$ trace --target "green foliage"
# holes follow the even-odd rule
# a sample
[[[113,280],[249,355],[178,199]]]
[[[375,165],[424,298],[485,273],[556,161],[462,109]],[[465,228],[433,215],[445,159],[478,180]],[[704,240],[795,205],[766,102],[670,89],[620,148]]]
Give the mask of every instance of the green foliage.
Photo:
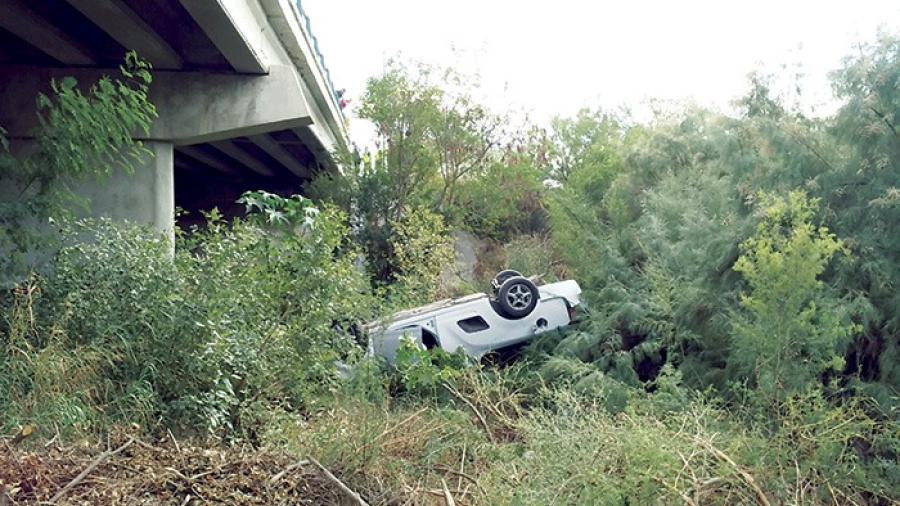
[[[253,438],[260,423],[275,412],[307,410],[338,381],[334,362],[355,350],[355,341],[342,327],[372,317],[373,304],[365,277],[352,265],[356,253],[342,249],[347,236],[343,214],[331,208],[317,210],[301,197],[286,199],[263,193],[251,193],[244,196],[251,217],[227,226],[212,212],[207,227],[184,238],[171,259],[171,245],[148,230],[127,228],[104,221],[78,223],[65,232],[67,246],[60,250],[51,274],[20,286],[4,304],[5,323],[0,328],[1,357],[2,429],[29,422],[66,430],[92,428],[110,422],[139,422],[148,429],[157,423],[219,435]]]
[[[691,501],[698,504],[757,504],[761,493],[769,503],[822,504],[853,502],[876,504],[896,496],[896,486],[891,484],[897,470],[887,455],[862,458],[849,448],[859,439],[886,442],[897,428],[896,423],[882,425],[856,406],[832,407],[815,394],[792,400],[781,408],[785,414],[782,424],[773,434],[768,426],[747,424],[716,402],[688,396],[670,388],[666,398],[631,393],[632,401],[623,409],[611,415],[605,406],[561,387],[543,393],[548,406],[533,409],[517,422],[523,442],[499,449],[481,482],[490,493],[489,504],[665,504]],[[597,379],[596,389],[606,389],[608,380]]]
[[[844,104],[833,118],[806,118],[770,90],[768,78],[754,73],[733,117],[691,106],[656,114],[652,121],[638,125],[602,111],[582,110],[572,119],[555,119],[549,131],[506,132],[459,75],[392,63],[382,75],[370,80],[360,113],[376,124],[383,145],[369,160],[338,152],[344,173],[322,175],[307,188],[323,205],[258,191],[242,196],[250,216],[228,225],[212,210],[206,228],[181,233],[173,259],[170,244],[147,231],[98,222],[69,226],[53,271],[28,278],[0,300],[0,432],[24,423],[86,431],[114,422],[137,422],[288,446],[306,456],[315,456],[367,498],[399,503],[425,503],[449,481],[459,502],[482,504],[746,504],[887,504],[897,500],[900,384],[899,197],[900,46],[896,37],[884,36],[846,60],[832,81]],[[347,330],[389,307],[415,305],[445,294],[441,271],[454,260],[448,233],[457,226],[500,243],[505,263],[527,273],[578,279],[590,312],[575,331],[543,334],[525,353],[526,361],[505,369],[469,367],[464,354],[425,349],[409,339],[399,348],[396,370],[384,371],[363,355]],[[123,131],[111,124],[97,156],[57,149],[75,168],[122,151]],[[96,93],[117,95],[126,109],[98,107],[139,128],[142,96],[101,85]],[[58,106],[85,115],[91,110],[68,82],[60,82]],[[75,136],[73,123],[45,112],[46,123]],[[338,381],[337,359],[354,364],[347,381]],[[2,167],[19,163],[0,152]]]
[[[860,330],[858,326],[846,323],[846,318],[837,302],[826,297],[819,277],[835,254],[846,250],[843,244],[824,227],[815,227],[811,221],[819,203],[798,192],[791,192],[785,200],[763,195],[761,199],[762,218],[755,235],[741,244],[742,255],[732,268],[747,280],[750,292],[741,296],[741,304],[750,315],[736,321],[732,342],[733,366],[741,376],[752,378],[763,397],[779,400],[812,386],[819,374],[828,370],[841,371],[844,367],[843,356],[852,333]]]
[[[414,73],[398,61],[390,61],[383,75],[369,79],[359,112],[360,117],[372,121],[383,140],[384,145],[375,162],[382,164],[387,173],[389,190],[393,193],[383,216],[389,219],[396,219],[401,210],[413,196],[421,194],[436,176],[437,154],[432,143],[433,129],[440,120],[442,103],[445,91],[432,82],[432,69],[420,64]]]
[[[697,504],[759,504],[761,493],[770,504],[889,504],[897,497],[895,456],[897,424],[870,416],[861,401],[834,405],[814,390],[779,403],[777,422],[746,419],[723,403],[684,387],[677,372],[667,367],[655,382],[655,393],[627,387],[582,362],[552,357],[541,368],[543,378],[530,372],[536,364],[518,364],[506,369],[469,369],[453,375],[453,396],[433,396],[433,388],[373,402],[368,394],[363,401],[341,388],[334,408],[276,426],[271,434],[303,455],[318,455],[326,466],[341,470],[340,478],[368,500],[425,502],[446,483],[456,500],[467,499],[472,504],[665,504],[692,501]],[[431,354],[412,345],[409,360],[428,369],[425,378],[438,382],[439,372],[429,361]],[[369,377],[373,390],[387,390],[383,380]]]
[[[541,181],[542,173],[536,161],[527,156],[507,156],[503,160],[488,165],[483,172],[458,182],[458,186],[455,215],[461,226],[477,236],[497,240],[508,240],[519,235],[546,231],[546,213],[544,201],[545,190]]]
[[[451,354],[439,348],[431,349],[426,349],[418,344],[414,339],[406,337],[401,339],[401,343],[397,351],[395,366],[402,386],[410,393],[434,396],[444,383],[450,382],[459,377],[469,361],[465,354],[460,350]]]
[[[728,270],[736,256],[737,244],[750,223],[735,185],[725,177],[724,162],[715,150],[729,147],[713,134],[722,120],[700,112],[673,123],[663,117],[653,130],[646,127],[626,135],[625,154],[629,169],[619,174],[605,194],[597,195],[571,184],[552,194],[551,213],[554,240],[582,286],[587,288],[592,316],[582,332],[574,333],[560,343],[559,352],[598,362],[602,369],[625,383],[652,380],[666,362],[687,366],[686,381],[699,386],[718,383],[717,372],[728,351],[728,324],[723,314],[736,297],[735,276]],[[670,168],[671,160],[702,160],[682,167]]]
[[[451,82],[454,86],[445,96],[437,118],[430,128],[432,141],[438,157],[437,166],[441,181],[441,187],[437,197],[437,208],[449,216],[465,208],[458,200],[457,191],[460,185],[466,180],[478,179],[490,164],[495,155],[495,150],[499,146],[505,119],[492,113],[472,97],[472,91],[463,87],[464,82],[469,83],[468,79],[448,70],[443,77],[443,83]]]
[[[875,43],[861,46],[832,77],[834,91],[846,102],[836,116],[831,135],[839,147],[833,168],[816,178],[817,194],[823,198],[832,230],[846,241],[854,256],[854,261],[839,265],[833,281],[857,296],[854,306],[858,320],[866,329],[854,342],[848,358],[848,370],[860,376],[862,388],[875,394],[887,405],[900,406],[900,363],[896,359],[900,351],[900,250],[900,202],[897,190],[900,186],[900,140],[897,126],[900,122],[900,90],[896,85],[900,72],[900,37],[883,33]]]
[[[388,173],[391,201],[387,207],[396,211],[408,204],[408,199],[422,198],[447,217],[453,217],[462,209],[457,201],[457,189],[467,179],[480,175],[495,157],[495,150],[499,147],[504,119],[492,113],[472,96],[478,84],[450,69],[441,70],[419,63],[412,68],[392,59],[382,75],[369,79],[359,112],[360,117],[373,121],[383,144],[374,161]],[[397,214],[385,214],[391,218],[397,219]]]
[[[611,114],[581,108],[573,119],[556,117],[552,123],[552,131],[551,148],[549,153],[552,176],[559,182],[588,187],[591,192],[601,196],[621,167],[621,151],[619,147],[622,141],[623,128],[618,118]]]
[[[294,195],[288,198],[262,191],[251,191],[244,194],[237,202],[245,205],[247,213],[254,222],[264,226],[285,227],[290,230],[298,226],[300,234],[314,227],[320,211],[305,197],[298,195]],[[337,229],[338,235],[343,230]]]
[[[505,267],[528,275],[540,276],[543,282],[555,282],[566,278],[567,272],[565,265],[560,261],[556,246],[549,236],[531,235],[522,235],[502,245],[502,255],[505,259]]]
[[[410,66],[392,59],[382,75],[369,79],[359,111],[359,116],[373,122],[379,136],[377,152],[363,156],[348,152],[336,153],[344,169],[342,174],[322,174],[307,189],[312,199],[336,204],[350,216],[355,242],[361,245],[375,285],[393,282],[403,269],[395,263],[393,243],[398,232],[393,226],[424,210],[440,214],[449,226],[462,226],[482,237],[505,239],[516,233],[543,229],[541,170],[535,162],[536,156],[526,151],[537,141],[516,139],[505,131],[505,120],[474,99],[477,84],[450,69],[441,71],[423,64]]]
[[[431,300],[446,293],[447,289],[443,285],[442,272],[455,261],[453,248],[448,231],[442,217],[423,208],[414,209],[391,225],[394,233],[390,241],[391,251],[393,255],[392,263],[396,272],[394,283],[387,288],[388,296],[402,306],[413,305],[417,302]]]
[[[105,76],[90,87],[86,95],[81,92],[75,79],[69,76],[51,83],[53,98],[42,93],[38,95],[37,102],[40,125],[38,132],[39,158],[31,163],[49,164],[56,174],[78,177],[89,175],[108,175],[117,169],[132,171],[131,161],[140,159],[149,154],[132,135],[136,131],[148,134],[152,121],[156,116],[155,108],[148,100],[149,85],[152,81],[150,64],[142,60],[133,51],[126,54],[125,61],[120,68],[121,78],[113,80]]]
[[[619,154],[607,158],[621,164],[610,180],[596,186],[582,185],[574,175],[548,195],[551,228],[558,250],[586,290],[592,312],[586,325],[560,342],[556,352],[598,364],[605,372],[624,382],[652,380],[666,362],[679,368],[687,384],[728,392],[734,380],[756,383],[757,360],[791,374],[794,385],[782,385],[784,395],[839,376],[841,385],[876,396],[885,410],[897,404],[899,388],[893,357],[897,357],[897,286],[900,269],[894,230],[900,221],[892,196],[900,181],[894,168],[900,155],[891,113],[898,95],[890,84],[900,71],[896,38],[885,36],[845,62],[845,69],[833,75],[835,89],[846,101],[834,119],[811,120],[783,105],[769,90],[765,76],[752,75],[749,94],[737,102],[743,116],[733,118],[692,107],[658,114],[652,123],[622,127],[622,133],[602,136]],[[789,195],[801,191],[821,205],[805,210],[809,236],[788,267],[771,261],[788,243],[777,243],[789,225],[753,212],[759,194]],[[838,250],[848,252],[829,263],[835,244],[825,242],[811,223],[824,223],[841,239]],[[746,282],[766,285],[755,309],[740,300]],[[777,358],[776,341],[796,355]],[[765,260],[746,255],[748,248],[763,248]],[[754,267],[754,282],[742,277],[750,262]],[[775,391],[774,379],[766,377],[769,394]],[[758,226],[770,227],[762,243]],[[566,128],[585,123],[585,118],[575,118]],[[765,317],[761,305],[775,312]]]
[[[374,167],[365,164],[358,172],[339,174],[323,174],[316,178],[307,188],[310,197],[317,202],[324,202],[338,207],[348,215],[353,243],[359,245],[366,261],[366,265],[375,285],[390,283],[394,278],[396,270],[391,261],[391,240],[394,233],[391,225],[402,218],[405,211],[403,205],[410,201],[410,205],[415,206],[423,205],[415,194],[398,197],[391,182],[393,176],[382,164]],[[397,203],[398,198],[403,202]]]
[[[30,268],[27,256],[51,241],[44,229],[48,219],[70,216],[77,207],[86,205],[72,192],[73,184],[93,176],[100,180],[117,170],[132,171],[132,163],[150,155],[139,140],[132,139],[134,132],[149,133],[151,122],[156,116],[155,108],[148,100],[148,91],[152,80],[149,64],[132,52],[128,52],[118,78],[103,77],[83,92],[73,77],[51,81],[52,95],[39,94],[37,98],[39,125],[35,133],[36,147],[18,160],[10,155],[4,133],[0,130],[0,168],[10,192],[0,203],[0,252],[0,286],[6,286],[25,276]]]

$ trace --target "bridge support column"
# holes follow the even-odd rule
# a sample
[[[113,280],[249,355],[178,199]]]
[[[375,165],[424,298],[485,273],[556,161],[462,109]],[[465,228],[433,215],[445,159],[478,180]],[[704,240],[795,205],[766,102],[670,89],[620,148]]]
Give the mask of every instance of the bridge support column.
[[[158,232],[165,234],[174,241],[174,198],[173,143],[162,141],[146,141],[143,145],[152,152],[152,156],[146,156],[141,162],[133,163],[134,171],[130,174],[119,168],[108,179],[98,184],[94,178],[87,179],[75,189],[77,194],[90,200],[90,215],[107,217],[116,220],[128,221],[140,225],[148,225]]]

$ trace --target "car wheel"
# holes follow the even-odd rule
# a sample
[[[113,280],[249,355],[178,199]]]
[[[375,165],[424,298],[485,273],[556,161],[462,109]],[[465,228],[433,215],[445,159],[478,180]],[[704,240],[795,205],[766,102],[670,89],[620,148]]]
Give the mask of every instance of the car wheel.
[[[505,280],[498,290],[497,301],[501,313],[509,318],[516,319],[522,318],[532,313],[538,303],[539,295],[538,289],[534,283],[528,279],[521,276],[514,276]]]
[[[513,270],[504,270],[495,275],[495,276],[491,282],[491,284],[495,294],[499,293],[499,289],[505,281],[513,277],[520,277],[523,275],[517,271]]]

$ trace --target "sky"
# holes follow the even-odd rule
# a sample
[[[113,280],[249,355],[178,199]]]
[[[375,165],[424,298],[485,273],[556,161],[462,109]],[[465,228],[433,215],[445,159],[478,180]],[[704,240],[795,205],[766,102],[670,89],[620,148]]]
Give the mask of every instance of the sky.
[[[750,1],[652,0],[556,0],[551,2],[532,0],[302,0],[336,88],[345,88],[351,100],[350,136],[360,145],[370,144],[372,126],[354,117],[353,109],[365,87],[366,79],[382,72],[386,60],[396,55],[440,66],[452,66],[480,78],[482,99],[499,111],[523,113],[540,124],[557,115],[570,116],[584,106],[614,109],[625,106],[638,113],[649,110],[649,100],[689,101],[727,111],[730,102],[748,89],[747,73],[757,70],[791,77],[802,72],[800,105],[811,114],[824,114],[835,108],[827,77],[860,42],[873,40],[880,26],[895,34],[900,30],[900,0],[754,0]],[[786,77],[777,82],[775,92],[789,94],[797,79]]]

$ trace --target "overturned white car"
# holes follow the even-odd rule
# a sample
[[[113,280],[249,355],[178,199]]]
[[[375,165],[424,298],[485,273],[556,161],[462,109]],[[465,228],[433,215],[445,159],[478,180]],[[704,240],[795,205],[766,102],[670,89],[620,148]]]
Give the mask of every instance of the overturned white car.
[[[568,280],[539,286],[516,271],[507,270],[498,274],[492,282],[493,295],[478,293],[461,298],[444,300],[425,306],[396,313],[384,322],[368,325],[369,355],[383,357],[392,364],[403,337],[407,336],[424,349],[439,348],[451,353],[460,348],[469,356],[478,360],[487,353],[527,341],[541,333],[567,326],[573,322],[581,305],[581,289],[575,280]]]

